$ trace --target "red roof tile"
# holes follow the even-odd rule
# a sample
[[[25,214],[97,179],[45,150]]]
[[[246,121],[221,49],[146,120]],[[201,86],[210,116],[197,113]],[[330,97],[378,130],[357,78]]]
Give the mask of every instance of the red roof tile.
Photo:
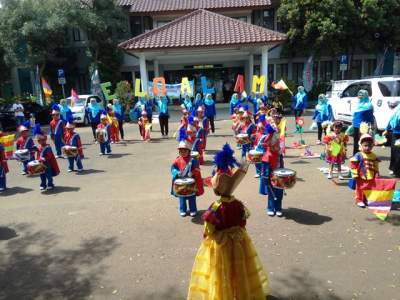
[[[134,13],[155,12],[180,11],[189,11],[199,9],[213,9],[242,8],[265,7],[271,6],[271,0],[119,0],[119,5],[124,6],[131,6],[130,11]]]
[[[273,31],[212,12],[200,9],[179,18],[165,25],[133,38],[120,44],[119,47],[125,50],[155,50],[175,48],[195,48],[222,47],[242,45],[252,45],[256,44],[263,45],[279,44],[283,42],[287,39],[287,35]]]

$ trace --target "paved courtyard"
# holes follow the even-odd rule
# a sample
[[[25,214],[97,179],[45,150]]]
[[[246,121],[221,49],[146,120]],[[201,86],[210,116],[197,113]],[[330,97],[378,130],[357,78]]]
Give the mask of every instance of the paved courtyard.
[[[7,177],[9,190],[0,196],[0,299],[185,299],[193,261],[202,238],[202,222],[200,216],[180,218],[178,211],[178,201],[169,194],[171,180],[169,168],[176,155],[176,141],[161,139],[158,124],[152,134],[152,143],[140,142],[136,124],[130,124],[125,127],[127,142],[111,146],[114,154],[100,158],[98,145],[93,144],[89,128],[78,128],[85,145],[85,173],[67,173],[67,160],[58,160],[63,173],[55,178],[56,190],[42,194],[39,190],[39,178],[26,178],[18,174],[20,170],[15,161],[9,162],[11,170]],[[400,299],[400,211],[394,211],[385,222],[380,221],[369,212],[354,206],[352,193],[344,183],[335,184],[325,178],[317,168],[325,164],[319,159],[300,159],[301,150],[289,149],[285,161],[287,167],[297,171],[299,183],[284,196],[284,218],[268,217],[265,211],[266,197],[258,194],[258,181],[253,176],[255,171],[253,165],[235,193],[236,197],[244,202],[252,212],[247,228],[270,279],[271,299],[344,299],[383,300]],[[207,163],[202,168],[202,176],[210,176],[212,156],[226,141],[234,145],[230,121],[219,120],[216,133],[208,138]],[[376,152],[383,161],[380,166],[382,175],[388,175],[389,149],[377,148]],[[197,202],[202,213],[216,197],[209,188]],[[305,133],[305,141],[314,144],[316,139],[316,133]],[[312,151],[321,152],[323,146],[313,146]],[[179,124],[171,123],[171,136]],[[287,141],[288,146],[296,139],[292,134]],[[293,132],[292,117],[288,131]],[[305,128],[311,124],[308,117]]]

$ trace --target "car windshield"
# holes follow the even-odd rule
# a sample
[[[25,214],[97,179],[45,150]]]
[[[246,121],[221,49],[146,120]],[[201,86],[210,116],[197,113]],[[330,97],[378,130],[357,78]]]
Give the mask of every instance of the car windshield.
[[[400,80],[394,80],[392,81],[382,81],[378,82],[378,85],[381,92],[384,97],[396,97],[400,96]]]
[[[67,99],[68,106],[84,106],[85,104],[86,99],[84,98],[79,98],[79,100],[72,105],[71,104],[72,99],[70,98]]]

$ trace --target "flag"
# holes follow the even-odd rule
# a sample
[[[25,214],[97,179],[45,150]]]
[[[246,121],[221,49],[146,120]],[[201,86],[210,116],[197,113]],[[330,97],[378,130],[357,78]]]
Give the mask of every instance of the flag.
[[[52,95],[53,92],[52,91],[50,86],[46,80],[42,78],[42,86],[43,90],[46,100],[49,100]]]
[[[36,101],[39,105],[43,106],[43,96],[41,87],[40,82],[39,67],[40,66],[36,65],[36,69],[34,81],[36,83],[34,84],[35,86]]]
[[[271,83],[271,85],[274,89],[279,90],[285,90],[289,89],[285,82],[281,79],[280,81],[276,83],[274,82]]]
[[[101,84],[98,70],[96,69],[95,69],[91,77],[91,92],[93,95],[97,95],[98,97],[104,101],[104,96],[101,87],[100,83]]]
[[[71,106],[75,106],[73,105],[76,104],[79,100],[79,96],[76,91],[72,88],[71,91]]]
[[[308,59],[305,65],[305,67],[303,73],[303,84],[306,91],[308,92],[312,89],[313,85],[313,55],[311,55]]]
[[[368,202],[368,208],[375,216],[381,220],[385,220],[388,215],[390,211],[394,194],[396,183],[396,179],[383,179],[377,178],[370,181],[365,182],[360,186]]]
[[[14,147],[14,143],[15,135],[13,134],[9,135],[5,135],[7,136],[0,137],[0,143],[4,146],[5,150],[5,156],[8,158],[13,156]]]

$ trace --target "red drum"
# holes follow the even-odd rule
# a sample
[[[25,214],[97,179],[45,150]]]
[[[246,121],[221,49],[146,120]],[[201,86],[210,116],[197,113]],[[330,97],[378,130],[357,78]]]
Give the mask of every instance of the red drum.
[[[36,160],[29,162],[27,165],[27,170],[29,175],[36,175],[41,174],[45,172],[46,166],[41,162],[37,160]]]
[[[263,152],[258,151],[254,149],[252,150],[250,150],[247,155],[247,161],[251,163],[260,163],[262,160]]]
[[[65,156],[70,157],[76,157],[78,154],[78,148],[74,146],[70,146],[66,145],[67,146],[62,147],[62,151]]]
[[[295,185],[296,181],[296,172],[293,170],[284,168],[280,168],[273,171],[271,179],[271,183],[274,187],[284,189],[289,189],[293,187]]]
[[[174,195],[184,197],[192,196],[196,194],[196,187],[195,180],[192,178],[183,178],[179,179],[176,179],[173,184]]]
[[[237,134],[236,136],[236,140],[237,144],[243,145],[251,143],[250,137],[246,134],[240,133],[242,134]]]

